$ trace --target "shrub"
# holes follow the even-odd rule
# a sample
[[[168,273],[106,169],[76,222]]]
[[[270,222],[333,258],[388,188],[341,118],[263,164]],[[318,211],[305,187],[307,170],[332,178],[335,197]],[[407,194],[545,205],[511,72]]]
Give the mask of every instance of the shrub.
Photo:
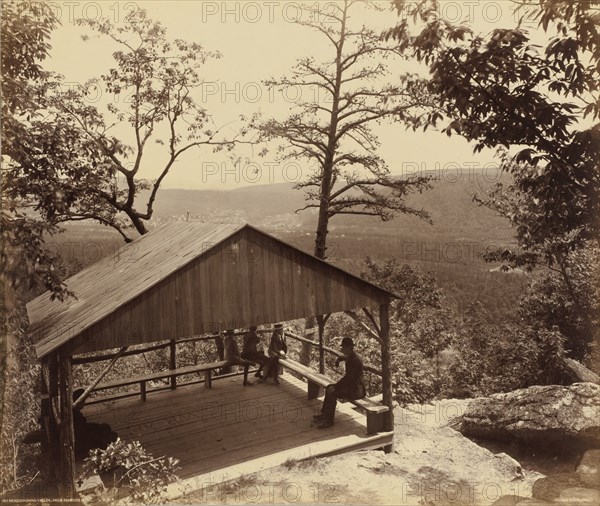
[[[104,476],[112,474],[112,483],[108,484],[108,491],[95,498],[103,503],[106,499],[113,499],[118,496],[123,497],[128,501],[145,504],[158,502],[169,484],[178,479],[175,473],[178,468],[178,460],[173,458],[164,456],[155,458],[142,447],[138,441],[126,442],[118,439],[105,449],[95,449],[90,451],[89,456],[85,461],[78,481],[81,482],[94,473]]]

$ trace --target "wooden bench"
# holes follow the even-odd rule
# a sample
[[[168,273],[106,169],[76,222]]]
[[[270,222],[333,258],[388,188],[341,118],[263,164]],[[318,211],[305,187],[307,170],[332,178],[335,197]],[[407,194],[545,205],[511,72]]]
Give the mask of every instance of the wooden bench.
[[[308,399],[313,399],[319,397],[322,389],[335,382],[325,375],[317,372],[310,368],[288,358],[278,360],[280,365],[306,378],[307,382],[307,387]],[[388,407],[368,398],[353,400],[346,400],[365,411],[367,416],[367,433],[371,434],[384,431],[385,414],[389,411]]]
[[[227,364],[224,360],[206,364],[200,364],[174,369],[120,379],[98,384],[94,389],[94,391],[110,389],[139,383],[141,396],[142,401],[146,401],[146,382],[151,381],[155,381],[171,377],[175,377],[193,373],[204,372],[205,388],[212,388],[212,371],[223,367]]]

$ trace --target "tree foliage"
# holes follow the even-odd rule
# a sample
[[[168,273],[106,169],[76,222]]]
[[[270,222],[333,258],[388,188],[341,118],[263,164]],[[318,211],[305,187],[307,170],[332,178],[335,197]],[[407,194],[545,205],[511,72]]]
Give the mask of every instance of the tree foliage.
[[[128,502],[147,504],[158,503],[169,484],[177,480],[176,472],[179,468],[177,459],[163,456],[155,458],[140,445],[138,441],[126,442],[118,439],[105,449],[92,449],[84,462],[79,481],[83,480],[92,474],[108,474],[113,473],[113,479],[108,488],[98,499],[108,504],[112,503],[118,499],[124,499]]]
[[[437,13],[438,1],[426,0],[411,4],[397,0],[395,6],[409,15],[386,35],[397,40],[403,50],[428,66],[430,73],[428,88],[438,99],[439,107],[423,112],[414,127],[436,123],[443,117],[447,121],[442,130],[449,135],[458,134],[473,142],[475,151],[498,147],[502,168],[513,175],[512,185],[499,185],[485,196],[476,196],[475,200],[507,218],[516,230],[519,250],[499,249],[487,252],[486,260],[502,262],[509,267],[524,267],[530,270],[541,263],[551,271],[550,276],[532,286],[528,306],[549,333],[555,328],[549,323],[556,320],[551,313],[541,316],[542,307],[550,312],[557,299],[562,299],[564,320],[559,330],[565,332],[567,351],[575,358],[582,359],[589,344],[598,334],[588,291],[580,281],[582,251],[594,252],[593,244],[600,244],[599,198],[600,182],[600,107],[598,84],[600,80],[600,43],[598,2],[586,0],[541,0],[514,4],[518,12],[528,19],[537,18],[540,30],[551,36],[544,47],[537,46],[521,22],[515,27],[497,28],[485,35],[478,34],[466,25],[455,25],[441,19]],[[422,25],[416,34],[411,34],[411,20]]]
[[[598,339],[600,326],[598,316],[600,312],[600,302],[598,288],[600,284],[600,266],[598,249],[586,248],[570,254],[563,264],[548,270],[538,279],[532,282],[527,293],[519,302],[519,313],[521,320],[547,330],[558,329],[565,339],[565,348],[570,356],[580,361],[587,361],[590,367],[597,370]]]
[[[458,327],[457,351],[455,359],[449,368],[446,396],[468,397],[509,391],[537,384],[556,384],[562,381],[561,359],[564,354],[564,338],[557,328],[549,330],[540,327],[529,321],[519,322],[491,323],[487,321],[485,311],[480,303],[473,303],[467,310]]]
[[[423,112],[414,127],[438,123],[443,117],[447,120],[442,130],[449,135],[458,134],[473,142],[475,151],[485,148],[515,147],[519,152],[503,159],[503,167],[518,176],[515,185],[537,206],[536,231],[545,231],[545,236],[561,237],[570,248],[578,248],[588,239],[600,241],[598,196],[600,178],[598,170],[600,131],[597,121],[600,116],[598,89],[600,65],[600,40],[598,3],[592,0],[541,0],[516,4],[523,16],[538,18],[540,29],[554,36],[540,49],[520,22],[516,27],[497,28],[485,35],[475,33],[469,26],[453,24],[439,18],[438,0],[422,0],[416,3],[395,0],[396,7],[405,14],[405,19],[387,33],[387,37],[396,39],[403,50],[428,66],[430,74],[427,87],[438,99],[437,107]],[[411,34],[411,19],[421,27]]]
[[[75,162],[71,156],[70,148],[64,144],[58,123],[47,116],[46,107],[48,95],[55,84],[55,76],[43,69],[42,64],[50,51],[49,36],[58,23],[53,11],[42,2],[23,2],[9,1],[2,4],[1,17],[1,34],[3,49],[1,53],[2,123],[1,135],[2,177],[1,185],[2,199],[1,225],[2,231],[2,247],[1,251],[2,281],[7,289],[11,287],[18,290],[39,287],[51,290],[53,297],[63,298],[69,295],[58,274],[55,257],[44,244],[43,235],[58,231],[53,223],[41,220],[39,214],[30,211],[46,206],[54,208],[56,197],[50,193],[51,182],[43,180],[47,171],[69,170]],[[45,195],[37,205],[25,206],[19,198],[19,191],[27,182],[27,171],[35,171],[40,179],[35,186]]]

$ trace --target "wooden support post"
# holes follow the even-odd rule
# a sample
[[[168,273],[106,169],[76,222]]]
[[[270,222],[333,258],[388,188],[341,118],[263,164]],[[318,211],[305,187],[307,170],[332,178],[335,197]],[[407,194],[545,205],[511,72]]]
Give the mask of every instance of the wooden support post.
[[[74,448],[75,442],[73,420],[72,381],[72,370],[71,357],[59,354],[58,358],[60,377],[59,387],[60,403],[60,423],[59,427],[60,431],[61,451],[61,494],[63,499],[72,499],[75,495],[75,463]]]
[[[374,413],[367,410],[367,434],[374,434],[380,432],[385,431],[385,419],[388,413]],[[386,450],[387,454],[390,452]]]
[[[205,387],[209,389],[213,388],[212,387],[212,371],[209,369],[207,369],[204,373],[205,383]]]
[[[389,301],[379,307],[381,348],[382,370],[382,401],[384,405],[388,406],[389,410],[385,415],[384,428],[385,431],[394,431],[393,398],[391,375],[390,333],[389,310]],[[383,448],[387,454],[393,451],[393,445],[389,445]]]
[[[41,396],[40,409],[40,417],[42,429],[44,436],[41,442],[41,453],[44,454],[44,453],[48,454],[48,445],[49,439],[48,420],[50,409],[48,391],[47,383],[44,377],[44,369],[46,369],[46,365],[44,363],[41,368],[40,377],[40,392]]]
[[[318,332],[318,338],[319,344],[318,348],[319,354],[319,371],[322,375],[325,373],[324,350],[324,334],[325,320],[322,314],[317,316]]]
[[[176,367],[176,340],[171,340],[170,343],[170,369],[175,371]],[[170,388],[175,390],[176,386],[176,376],[171,376],[170,379]]]
[[[48,356],[48,413],[47,426],[48,448],[48,457],[49,475],[56,483],[60,483],[60,464],[61,460],[60,453],[60,438],[58,425],[59,421],[57,407],[56,407],[58,395],[58,366],[56,354],[53,353]]]
[[[322,395],[322,386],[317,383],[309,380],[307,381],[308,391],[308,400],[317,398]]]
[[[144,402],[146,401],[146,382],[141,380],[140,385],[141,400]]]

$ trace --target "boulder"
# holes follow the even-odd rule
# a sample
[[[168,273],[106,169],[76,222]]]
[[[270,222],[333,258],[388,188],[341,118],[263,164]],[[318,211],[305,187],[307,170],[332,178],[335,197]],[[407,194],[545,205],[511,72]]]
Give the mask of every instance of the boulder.
[[[535,386],[510,392],[474,399],[468,405],[462,417],[460,430],[464,435],[495,440],[517,440],[526,444],[555,450],[561,448],[572,450],[576,448],[588,449],[600,447],[600,386],[592,383],[576,383],[568,386],[555,385],[543,386]]]
[[[562,492],[567,489],[578,488],[583,485],[578,474],[573,472],[574,473],[562,473],[553,475],[538,479],[533,485],[532,490],[532,494],[533,498],[545,501],[553,502],[559,499]]]
[[[580,477],[581,481],[587,486],[598,489],[600,489],[600,450],[590,450],[584,454],[577,469],[577,473]]]

